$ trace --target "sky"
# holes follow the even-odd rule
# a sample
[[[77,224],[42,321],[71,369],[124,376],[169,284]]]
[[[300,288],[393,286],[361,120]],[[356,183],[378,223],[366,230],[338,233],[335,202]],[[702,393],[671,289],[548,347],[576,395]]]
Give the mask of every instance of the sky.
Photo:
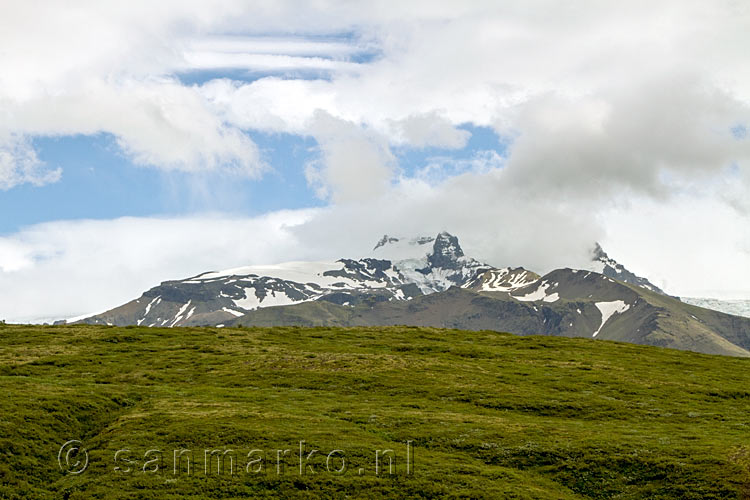
[[[0,3],[0,319],[18,322],[52,320],[104,311],[132,299],[162,281],[242,265],[365,256],[382,235],[429,235],[445,229],[459,237],[466,253],[496,266],[523,266],[542,273],[561,267],[585,267],[595,241],[625,266],[675,295],[750,299],[750,65],[745,54],[750,42],[750,4],[742,1],[419,1],[402,2],[314,1],[49,1]]]

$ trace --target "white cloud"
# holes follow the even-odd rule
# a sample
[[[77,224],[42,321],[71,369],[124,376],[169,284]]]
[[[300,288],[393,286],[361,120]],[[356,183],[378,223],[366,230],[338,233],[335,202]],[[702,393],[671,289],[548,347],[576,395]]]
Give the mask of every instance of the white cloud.
[[[745,216],[715,199],[690,194],[677,196],[667,204],[644,198],[635,199],[628,205],[607,210],[600,216],[613,230],[608,232],[602,243],[606,247],[617,249],[609,252],[614,258],[623,260],[631,270],[651,278],[653,282],[675,294],[689,297],[750,298],[750,285],[746,279],[750,274],[750,227]]]
[[[335,202],[354,202],[358,200],[368,200],[379,197],[388,189],[392,177],[395,160],[385,139],[374,133],[369,133],[353,123],[336,118],[323,111],[319,111],[314,114],[309,130],[320,146],[321,156],[320,160],[308,165],[306,172],[308,180],[322,197],[330,198]]]
[[[47,169],[38,158],[36,153],[28,140],[14,136],[4,137],[0,136],[0,191],[10,189],[21,184],[28,183],[38,186],[58,181],[62,173],[60,169]]]
[[[431,146],[449,149],[459,149],[465,146],[471,134],[467,131],[458,129],[436,111],[414,115],[401,120],[390,120],[389,124],[394,132],[394,136],[401,139],[402,143],[419,148]]]
[[[311,37],[292,37],[288,38],[264,36],[220,36],[214,35],[194,39],[189,42],[186,50],[188,53],[192,51],[231,54],[246,54],[265,55],[270,54],[296,56],[317,56],[335,59],[345,58],[362,51],[367,50],[367,46],[361,47],[355,44],[340,40]]]
[[[546,96],[518,107],[514,126],[517,136],[511,148],[508,160],[509,180],[520,187],[549,196],[606,199],[625,193],[639,192],[659,196],[680,192],[682,182],[705,182],[719,175],[734,163],[750,166],[750,141],[738,139],[731,131],[731,125],[750,118],[750,105],[689,75],[669,74],[644,82],[634,77],[626,93],[620,89],[580,98],[562,98],[558,96]]]
[[[244,69],[252,71],[267,72],[298,70],[320,70],[341,72],[348,71],[354,71],[358,68],[359,64],[343,61],[339,61],[318,57],[300,57],[272,54],[232,53],[201,51],[196,51],[185,54],[185,70],[223,69]]]
[[[450,156],[433,157],[428,159],[425,166],[418,168],[412,177],[432,185],[437,185],[452,177],[462,174],[470,173],[475,174],[488,174],[494,171],[498,171],[506,165],[506,160],[494,150],[483,150],[475,153],[472,157],[465,159],[457,159]]]
[[[83,88],[93,98],[79,102],[85,107],[99,106],[97,121],[102,128],[116,128],[121,108],[110,101],[143,99],[145,108],[152,105],[155,90],[168,102],[177,91],[171,86],[146,85],[140,94],[132,82],[146,82],[178,70],[233,67],[266,71],[309,69],[330,71],[329,80],[264,79],[243,85],[216,82],[199,89],[209,102],[188,106],[185,112],[200,124],[209,113],[209,124],[193,131],[175,130],[175,122],[157,113],[146,127],[170,140],[121,139],[129,152],[167,168],[205,158],[190,152],[207,147],[208,164],[239,161],[250,146],[241,144],[236,127],[307,134],[315,109],[377,131],[397,145],[461,147],[467,132],[454,129],[461,122],[495,126],[503,132],[523,125],[514,111],[519,104],[542,105],[550,93],[576,98],[595,96],[606,107],[624,91],[658,99],[660,88],[629,88],[644,75],[697,74],[709,93],[716,89],[740,102],[750,102],[750,70],[745,70],[743,47],[750,41],[747,29],[748,8],[734,2],[667,1],[656,4],[639,1],[618,4],[603,2],[580,9],[549,1],[529,2],[409,2],[383,9],[365,2],[322,2],[306,6],[295,2],[252,3],[229,0],[215,3],[160,1],[159,7],[143,0],[115,6],[94,1],[22,3],[4,7],[0,46],[23,46],[25,50],[0,52],[0,66],[13,69],[0,74],[0,102],[29,108],[63,104]],[[48,112],[32,130],[87,133],[94,125],[60,126]],[[363,51],[378,54],[372,62],[362,63],[349,60]],[[179,147],[188,148],[187,160],[176,152],[165,154],[165,149]],[[356,32],[352,38],[318,36],[343,32]],[[574,105],[566,112],[570,121],[579,117]],[[14,131],[17,113],[3,127]]]
[[[224,168],[247,175],[254,175],[261,169],[254,144],[240,131],[221,122],[196,90],[164,77],[172,67],[181,64],[183,37],[201,30],[237,13],[237,1],[208,7],[199,2],[164,1],[158,4],[142,1],[114,4],[83,0],[71,2],[18,2],[0,7],[0,78],[0,136],[11,134],[20,136],[88,134],[107,132],[114,134],[125,152],[137,162],[169,169],[196,170]],[[0,179],[1,183],[37,182],[38,176],[9,176],[5,168]],[[10,163],[23,165],[29,158],[25,149],[10,150]]]
[[[740,20],[750,21],[750,10],[735,3],[661,2],[656,6],[642,2],[615,5],[607,2],[578,9],[547,1],[532,9],[527,3],[505,3],[439,4],[431,11],[414,4],[375,14],[362,6],[361,18],[346,8],[331,26],[360,21],[377,42],[382,56],[353,73],[334,73],[329,80],[302,81],[266,78],[247,84],[212,82],[202,88],[229,123],[245,128],[309,134],[316,109],[381,135],[392,145],[462,147],[468,133],[455,127],[462,123],[493,126],[502,136],[513,138],[509,152],[507,181],[517,188],[571,202],[582,197],[604,200],[636,191],[663,197],[679,191],[683,182],[706,182],[734,163],[747,170],[749,141],[732,138],[730,128],[750,121],[750,73],[744,71],[744,57],[738,48],[750,42],[750,36]],[[748,197],[749,185],[744,183],[732,199],[737,206]]]
[[[41,96],[36,99],[10,103],[4,109],[15,117],[13,125],[14,132],[25,136],[91,134],[106,132],[114,134],[123,150],[137,163],[187,171],[199,171],[223,169],[247,175],[255,175],[263,169],[255,144],[237,128],[228,126],[218,118],[208,102],[195,88],[186,87],[171,79],[151,79],[137,81],[133,80],[111,83],[99,81],[88,82],[78,89],[59,96]]]
[[[97,221],[92,220],[52,222],[29,227],[17,233],[0,238],[0,318],[12,321],[52,320],[105,310],[135,298],[147,289],[164,280],[184,278],[208,270],[236,267],[241,265],[306,257],[289,229],[308,220],[315,214],[312,210],[291,212],[279,212],[256,218],[240,218],[228,216],[210,216],[178,218],[127,218]]]
[[[217,110],[222,119],[241,128],[275,132],[286,132],[294,134],[307,134],[309,125],[316,110],[325,110],[329,113],[334,109],[336,96],[328,81],[318,80],[311,81],[266,77],[249,84],[223,79],[212,80],[201,87],[201,91]]]
[[[492,167],[464,173],[438,181],[434,179],[404,178],[380,196],[351,203],[336,204],[322,211],[317,217],[293,229],[301,241],[325,245],[339,254],[361,256],[369,256],[376,240],[384,234],[409,235],[428,235],[447,230],[459,236],[468,253],[498,266],[522,266],[543,272],[560,267],[585,265],[593,243],[604,236],[605,230],[586,210],[554,200],[530,196],[525,191],[506,187],[503,169]]]
[[[34,265],[33,257],[35,249],[29,247],[17,239],[13,238],[5,238],[0,241],[0,273],[10,273],[30,268]]]

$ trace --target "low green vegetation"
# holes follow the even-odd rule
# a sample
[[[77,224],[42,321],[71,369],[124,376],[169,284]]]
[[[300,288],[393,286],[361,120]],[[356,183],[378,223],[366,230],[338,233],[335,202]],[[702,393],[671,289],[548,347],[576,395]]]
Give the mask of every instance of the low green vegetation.
[[[750,360],[601,341],[422,328],[158,328],[79,326],[46,327],[1,325],[0,330],[0,492],[1,498],[136,498],[619,498],[707,499],[750,498]],[[86,448],[89,464],[80,474],[85,455],[72,447]],[[218,450],[206,468],[205,450]],[[300,441],[304,441],[303,470],[300,474]],[[179,470],[175,474],[174,451],[179,451]],[[215,456],[226,451],[222,469]],[[62,444],[79,439],[59,454]]]

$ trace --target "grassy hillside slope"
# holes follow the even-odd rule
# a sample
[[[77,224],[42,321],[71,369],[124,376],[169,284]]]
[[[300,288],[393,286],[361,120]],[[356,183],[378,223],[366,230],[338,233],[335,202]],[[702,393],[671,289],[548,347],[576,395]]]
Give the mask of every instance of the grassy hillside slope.
[[[39,327],[0,325],[0,498],[527,498],[695,498],[750,498],[750,360],[612,342],[423,328],[156,328],[84,326]],[[75,438],[88,450],[89,465],[81,474],[67,474],[57,464],[60,445]],[[213,463],[204,471],[204,449],[233,449],[232,474]],[[385,459],[375,474],[375,450],[392,449],[397,464],[391,475]],[[179,473],[174,474],[174,450],[188,450],[193,462],[189,475],[181,459]],[[299,473],[299,441],[307,452],[319,449]],[[68,469],[84,456],[61,454]],[[346,461],[345,472],[337,475],[342,455]],[[326,469],[327,454],[338,449],[333,458]]]

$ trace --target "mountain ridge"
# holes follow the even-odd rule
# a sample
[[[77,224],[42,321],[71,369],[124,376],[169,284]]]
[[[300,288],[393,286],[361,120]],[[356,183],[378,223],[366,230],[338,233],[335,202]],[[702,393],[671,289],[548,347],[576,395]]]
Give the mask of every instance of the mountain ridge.
[[[611,278],[628,283],[636,285],[661,294],[666,294],[663,290],[652,283],[646,278],[638,276],[613,259],[602,249],[601,245],[597,242],[592,251],[592,265],[590,269]]]
[[[144,293],[141,297],[104,313],[83,319],[82,323],[149,326],[201,326],[258,325],[360,326],[407,324],[453,328],[502,330],[523,335],[536,334],[585,337],[622,341],[734,356],[750,356],[750,320],[685,304],[610,258],[598,244],[593,248],[591,269],[556,269],[543,276],[521,267],[497,268],[465,255],[457,237],[444,231],[433,237],[402,238],[384,235],[373,248],[373,257],[322,262],[293,262],[267,266],[252,266],[203,273],[183,280],[166,281]]]

